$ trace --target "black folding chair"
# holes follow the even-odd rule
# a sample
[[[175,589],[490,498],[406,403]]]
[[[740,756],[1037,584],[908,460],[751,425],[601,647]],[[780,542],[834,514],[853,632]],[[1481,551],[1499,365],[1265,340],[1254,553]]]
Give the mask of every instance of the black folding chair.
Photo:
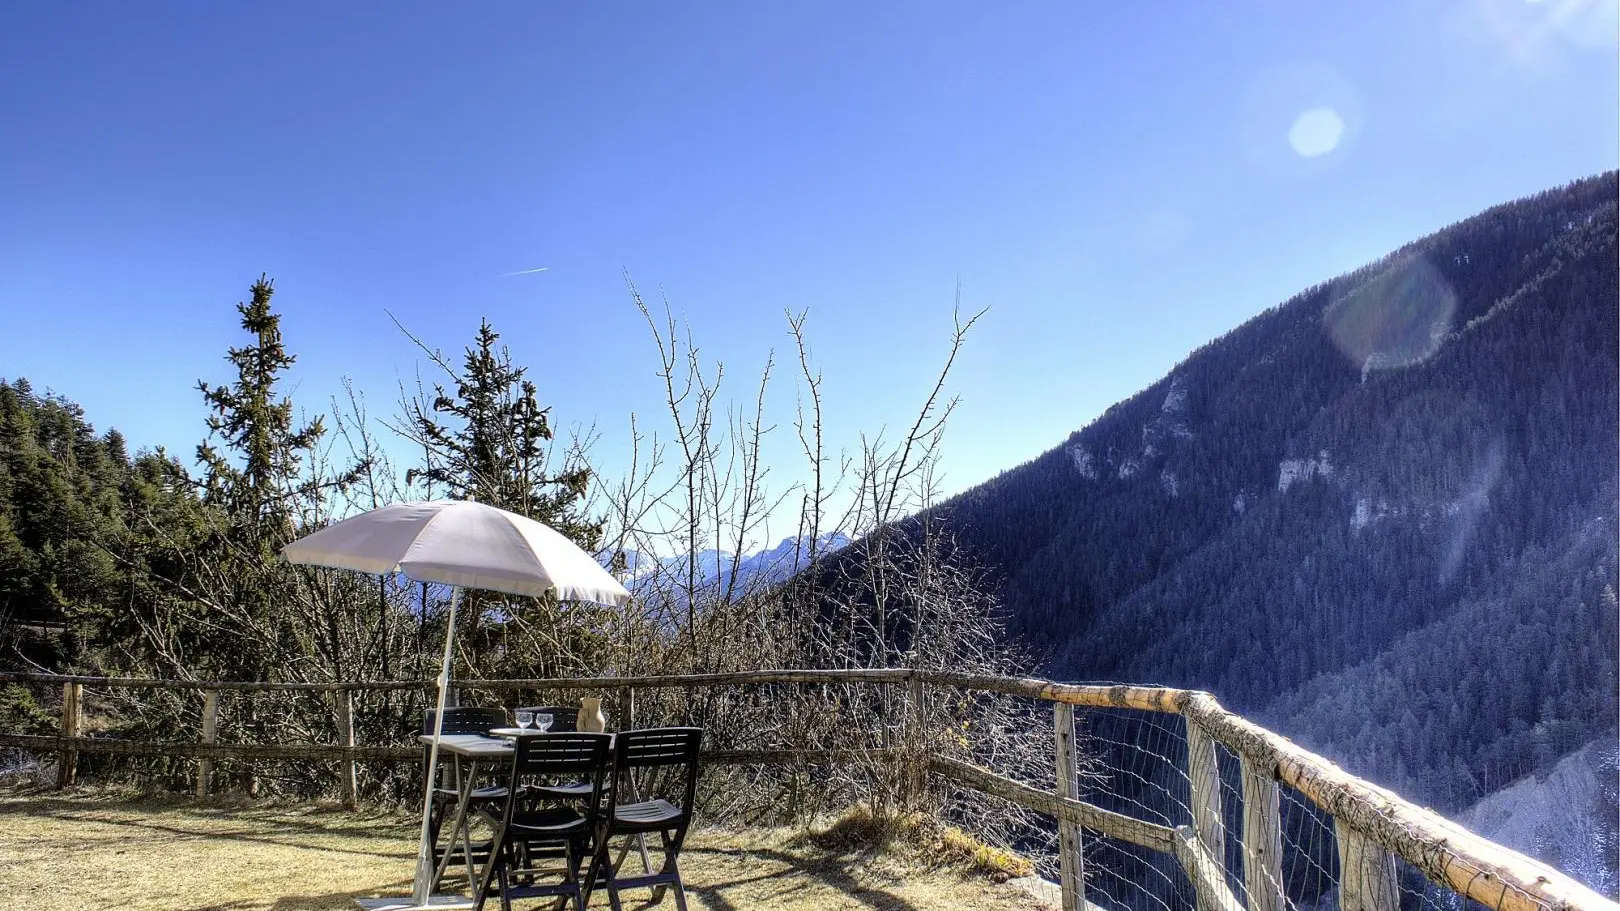
[[[510,795],[497,818],[488,810],[484,811],[496,833],[488,862],[475,892],[475,911],[481,911],[493,881],[497,880],[503,911],[510,911],[512,899],[536,897],[572,898],[576,911],[584,911],[590,888],[580,877],[582,863],[594,854],[592,840],[598,830],[606,801],[602,797],[610,780],[612,735],[571,732],[524,735],[517,738],[507,790]],[[592,788],[583,802],[565,801],[544,792],[560,778],[586,780]],[[560,847],[563,867],[545,870],[535,865],[541,858],[555,858]],[[561,873],[561,882],[543,883],[540,879]]]
[[[653,888],[653,903],[660,901],[665,887],[673,887],[678,910],[686,911],[684,888],[678,866],[678,857],[690,825],[695,794],[702,729],[690,727],[673,727],[622,732],[615,736],[613,781],[621,785],[633,785],[639,773],[645,779],[640,784],[639,793],[650,795],[662,791],[664,795],[622,804],[618,799],[619,786],[614,788],[599,828],[591,870],[590,883],[606,886],[613,911],[621,911],[620,891],[627,889]],[[635,876],[620,876],[618,869],[629,849],[628,842],[616,862],[608,863],[612,838],[642,836],[658,833],[664,857],[660,869]]]
[[[441,848],[437,843],[446,818],[459,801],[459,792],[453,779],[452,763],[440,761],[440,779],[432,793],[429,820],[429,842],[433,847],[434,862],[438,863],[446,851],[454,851],[458,847],[453,832],[451,845]],[[472,734],[487,735],[491,728],[505,726],[507,722],[505,710],[498,707],[449,707],[445,709],[442,735]],[[502,785],[474,788],[469,801],[469,811],[475,811],[483,805],[505,800],[507,791]],[[420,733],[431,736],[434,729],[435,712],[429,708],[425,713]],[[423,744],[423,768],[425,772],[431,746]],[[475,845],[473,861],[478,861],[484,845]]]

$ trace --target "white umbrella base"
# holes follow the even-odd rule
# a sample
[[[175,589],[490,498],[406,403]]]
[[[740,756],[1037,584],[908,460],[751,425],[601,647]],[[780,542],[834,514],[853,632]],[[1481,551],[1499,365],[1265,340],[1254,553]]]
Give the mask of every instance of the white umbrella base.
[[[444,909],[470,909],[474,907],[473,899],[459,895],[436,895],[428,897],[425,903],[417,903],[410,895],[392,898],[371,898],[355,899],[355,904],[366,911],[431,911],[444,911]]]

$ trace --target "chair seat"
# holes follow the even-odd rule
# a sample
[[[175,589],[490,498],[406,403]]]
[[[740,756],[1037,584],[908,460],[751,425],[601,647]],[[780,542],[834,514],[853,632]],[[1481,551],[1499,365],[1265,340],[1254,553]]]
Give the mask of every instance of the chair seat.
[[[585,818],[580,814],[569,808],[548,808],[540,811],[514,813],[510,825],[515,834],[530,836],[543,836],[558,837],[587,834],[588,828]]]
[[[618,805],[614,813],[614,828],[621,832],[646,831],[654,831],[666,828],[674,821],[682,818],[682,811],[666,800],[661,799]]]
[[[508,792],[506,786],[487,786],[474,789],[469,796],[469,803],[474,804],[497,801],[504,802]],[[447,789],[436,789],[433,796],[435,804],[453,804],[458,803],[461,795],[458,791]]]

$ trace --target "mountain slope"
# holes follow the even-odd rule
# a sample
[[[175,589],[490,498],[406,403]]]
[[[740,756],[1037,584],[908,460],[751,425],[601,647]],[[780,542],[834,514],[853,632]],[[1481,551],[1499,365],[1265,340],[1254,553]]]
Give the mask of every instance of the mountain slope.
[[[1357,272],[1306,291],[1196,351],[1162,380],[1112,409],[1058,447],[941,506],[961,543],[998,576],[1014,634],[1045,647],[1049,675],[1210,688],[1228,704],[1420,801],[1452,811],[1614,727],[1617,378],[1616,177],[1611,173],[1499,207],[1420,240]]]

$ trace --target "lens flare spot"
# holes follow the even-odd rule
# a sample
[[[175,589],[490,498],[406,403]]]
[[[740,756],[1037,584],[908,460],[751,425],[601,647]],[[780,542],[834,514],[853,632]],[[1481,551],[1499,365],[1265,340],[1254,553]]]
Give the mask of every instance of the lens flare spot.
[[[1255,73],[1245,90],[1237,126],[1244,153],[1251,164],[1272,175],[1289,177],[1325,174],[1349,161],[1354,155],[1355,142],[1366,121],[1357,91],[1341,71],[1320,62],[1299,62],[1265,66]]]
[[[1362,370],[1363,379],[1375,370],[1400,368],[1420,363],[1438,351],[1451,328],[1456,306],[1455,294],[1446,279],[1421,257],[1413,256],[1393,262],[1328,306],[1323,317],[1326,330],[1338,348]]]
[[[1303,112],[1294,121],[1288,135],[1289,142],[1296,153],[1305,158],[1313,158],[1328,154],[1337,148],[1344,134],[1345,124],[1339,114],[1331,107],[1316,107]]]

